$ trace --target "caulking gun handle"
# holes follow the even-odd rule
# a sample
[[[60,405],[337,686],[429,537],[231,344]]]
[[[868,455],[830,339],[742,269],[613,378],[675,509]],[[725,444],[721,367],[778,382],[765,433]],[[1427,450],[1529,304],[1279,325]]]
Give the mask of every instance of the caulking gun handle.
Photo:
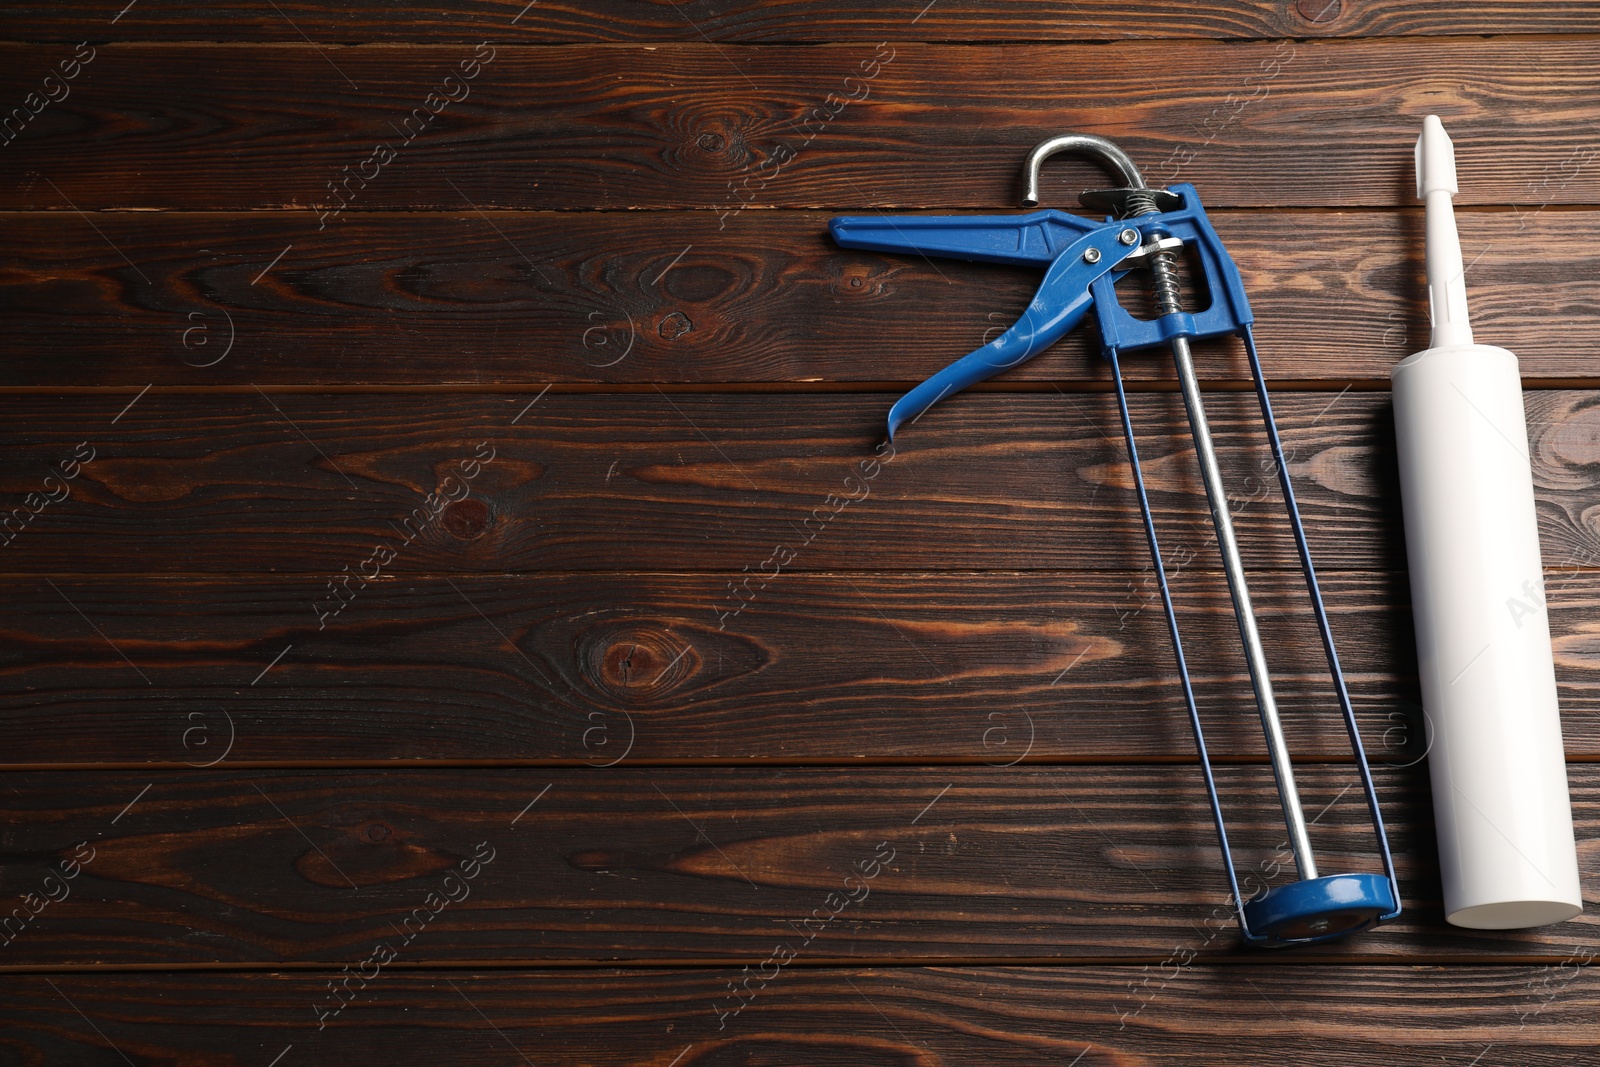
[[[900,425],[914,420],[944,397],[1019,364],[1039,353],[1080,323],[1092,305],[1091,284],[1114,269],[1118,263],[1137,250],[1137,242],[1130,245],[1120,237],[1127,229],[1124,224],[1115,223],[1098,227],[1058,254],[1025,314],[1002,335],[940,371],[901,398],[888,414],[888,432],[891,442]]]
[[[1053,262],[1066,248],[1103,223],[1052,209],[1023,215],[892,215],[836,217],[829,222],[834,241],[841,247],[1021,265],[1044,265]]]

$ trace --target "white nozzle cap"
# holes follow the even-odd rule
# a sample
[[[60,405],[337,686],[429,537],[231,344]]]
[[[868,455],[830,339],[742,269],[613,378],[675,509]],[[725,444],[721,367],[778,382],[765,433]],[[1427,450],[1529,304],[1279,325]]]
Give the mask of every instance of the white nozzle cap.
[[[1422,132],[1415,145],[1415,169],[1418,199],[1425,199],[1428,192],[1443,190],[1455,195],[1458,191],[1453,145],[1438,116],[1430,115],[1425,118]]]
[[[1453,145],[1437,116],[1428,115],[1415,148],[1417,195],[1426,202],[1426,266],[1432,326],[1431,348],[1473,344],[1464,279],[1464,268],[1451,200],[1458,190]]]

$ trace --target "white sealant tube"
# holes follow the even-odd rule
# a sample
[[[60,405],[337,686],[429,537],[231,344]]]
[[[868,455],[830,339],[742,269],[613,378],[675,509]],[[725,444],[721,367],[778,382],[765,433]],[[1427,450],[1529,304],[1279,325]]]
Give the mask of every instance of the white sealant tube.
[[[1564,921],[1582,913],[1582,902],[1543,583],[1531,467],[1517,358],[1506,349],[1474,343],[1467,312],[1464,276],[1451,199],[1457,190],[1453,149],[1438,117],[1428,116],[1416,149],[1418,196],[1426,201],[1427,270],[1434,333],[1429,348],[1405,359],[1392,372],[1394,412],[1421,686],[1429,734],[1428,752],[1446,917],[1454,926],[1512,930]]]

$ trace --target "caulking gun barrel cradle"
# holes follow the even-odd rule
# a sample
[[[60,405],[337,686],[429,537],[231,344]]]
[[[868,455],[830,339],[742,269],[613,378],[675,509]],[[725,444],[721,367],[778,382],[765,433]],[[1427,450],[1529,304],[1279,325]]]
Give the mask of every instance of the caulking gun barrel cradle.
[[[1134,162],[1113,142],[1091,135],[1063,135],[1036,145],[1024,162],[1024,207],[1036,207],[1040,166],[1053,154],[1070,152],[1093,157],[1112,173],[1120,187],[1081,194],[1082,205],[1106,214],[1101,222],[1049,209],[1021,215],[839,217],[830,222],[833,239],[844,247],[1043,267],[1044,279],[1022,318],[1002,335],[940,371],[898,401],[887,416],[890,437],[941,399],[1034,357],[1081,322],[1092,308],[1115,390],[1133,478],[1227,876],[1244,940],[1252,945],[1281,946],[1321,942],[1374,927],[1400,915],[1399,889],[1375,791],[1317,582],[1251,330],[1252,318],[1239,273],[1205,214],[1195,187],[1184,182],[1165,189],[1148,188]],[[1190,348],[1190,340],[1235,335],[1243,341],[1312,606],[1382,857],[1383,873],[1322,874],[1318,870],[1297,789]],[[1299,878],[1245,901],[1240,891],[1140,463],[1120,368],[1124,353],[1166,347],[1174,361]],[[1203,271],[1210,307],[1189,313],[1181,304],[1177,256],[1191,250]],[[1142,272],[1153,294],[1156,318],[1137,320],[1117,302],[1116,283],[1132,271]]]

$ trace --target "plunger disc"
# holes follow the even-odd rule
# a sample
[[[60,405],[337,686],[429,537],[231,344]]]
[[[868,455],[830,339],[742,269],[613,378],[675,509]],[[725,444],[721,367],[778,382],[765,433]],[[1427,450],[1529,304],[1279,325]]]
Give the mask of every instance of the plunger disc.
[[[1363,873],[1326,876],[1276,887],[1243,905],[1252,940],[1275,947],[1323,942],[1371,928],[1379,924],[1381,917],[1395,911],[1396,905],[1389,881],[1381,875]]]

